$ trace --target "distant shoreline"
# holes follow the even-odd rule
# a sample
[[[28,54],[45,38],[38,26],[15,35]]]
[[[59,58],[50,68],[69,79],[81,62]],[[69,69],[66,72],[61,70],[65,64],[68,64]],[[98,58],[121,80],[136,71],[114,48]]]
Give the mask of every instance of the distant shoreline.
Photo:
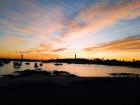
[[[101,65],[116,66],[122,66],[133,67],[140,68],[140,62],[139,60],[127,61],[122,60],[122,61],[114,59],[111,60],[107,59],[107,60],[96,58],[98,59],[89,60],[91,59],[84,59],[80,58],[74,59],[56,59],[42,60],[38,60],[24,59],[20,60],[22,59],[12,59],[4,58],[0,58],[0,63],[7,61],[17,61],[32,62],[36,62],[51,63],[59,63],[57,62],[61,63],[76,64],[96,64]]]

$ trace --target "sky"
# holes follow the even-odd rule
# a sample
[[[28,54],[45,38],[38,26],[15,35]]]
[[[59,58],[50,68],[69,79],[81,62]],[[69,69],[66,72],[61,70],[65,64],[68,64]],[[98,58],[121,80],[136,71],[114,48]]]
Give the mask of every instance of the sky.
[[[74,58],[75,52],[78,58],[89,58],[87,59],[96,58],[114,59],[123,60],[131,60],[133,59],[140,60],[140,0],[0,0],[0,57],[4,57],[17,58],[23,53],[25,58],[38,59],[65,58]]]

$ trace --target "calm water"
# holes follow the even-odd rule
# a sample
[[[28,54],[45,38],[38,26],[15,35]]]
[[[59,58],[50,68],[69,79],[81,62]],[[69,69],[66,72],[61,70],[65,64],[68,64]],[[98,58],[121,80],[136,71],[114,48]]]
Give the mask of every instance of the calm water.
[[[75,74],[79,76],[86,77],[98,77],[109,76],[109,73],[131,73],[140,74],[140,68],[125,67],[115,66],[98,65],[94,64],[94,65],[72,64],[67,64],[65,63],[61,66],[55,66],[54,63],[44,63],[42,67],[39,67],[42,69],[48,71],[58,70],[61,71],[66,71],[70,73]],[[18,70],[22,71],[28,69],[34,69],[34,62],[31,62],[30,65],[26,65],[25,62],[23,62],[21,67],[18,69],[13,68],[13,62],[12,62],[8,64],[6,64],[2,67],[0,67],[0,75],[6,74],[10,74],[14,72],[15,71],[20,71]]]

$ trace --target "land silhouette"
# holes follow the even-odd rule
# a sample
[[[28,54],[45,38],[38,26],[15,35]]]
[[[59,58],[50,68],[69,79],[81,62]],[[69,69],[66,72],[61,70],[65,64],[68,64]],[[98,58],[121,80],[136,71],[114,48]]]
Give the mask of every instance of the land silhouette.
[[[98,58],[92,59],[76,58],[77,59],[73,58],[57,59],[42,60],[32,59],[16,59],[4,58],[0,58],[0,66],[3,66],[3,64],[8,63],[12,61],[18,61],[23,62],[21,61],[28,62],[36,62],[49,63],[53,63],[53,62],[58,64],[65,63],[72,64],[70,63],[75,64],[99,64],[103,65],[116,66],[125,66],[138,67],[139,69],[140,65],[140,60],[136,60],[128,61],[123,60],[111,59],[112,60],[108,59],[102,59]]]

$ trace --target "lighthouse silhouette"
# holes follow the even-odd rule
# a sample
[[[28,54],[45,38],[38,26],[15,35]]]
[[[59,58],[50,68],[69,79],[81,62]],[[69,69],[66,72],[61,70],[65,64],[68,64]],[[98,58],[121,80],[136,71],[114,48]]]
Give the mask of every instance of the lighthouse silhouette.
[[[75,55],[75,60],[76,58],[76,53]]]

